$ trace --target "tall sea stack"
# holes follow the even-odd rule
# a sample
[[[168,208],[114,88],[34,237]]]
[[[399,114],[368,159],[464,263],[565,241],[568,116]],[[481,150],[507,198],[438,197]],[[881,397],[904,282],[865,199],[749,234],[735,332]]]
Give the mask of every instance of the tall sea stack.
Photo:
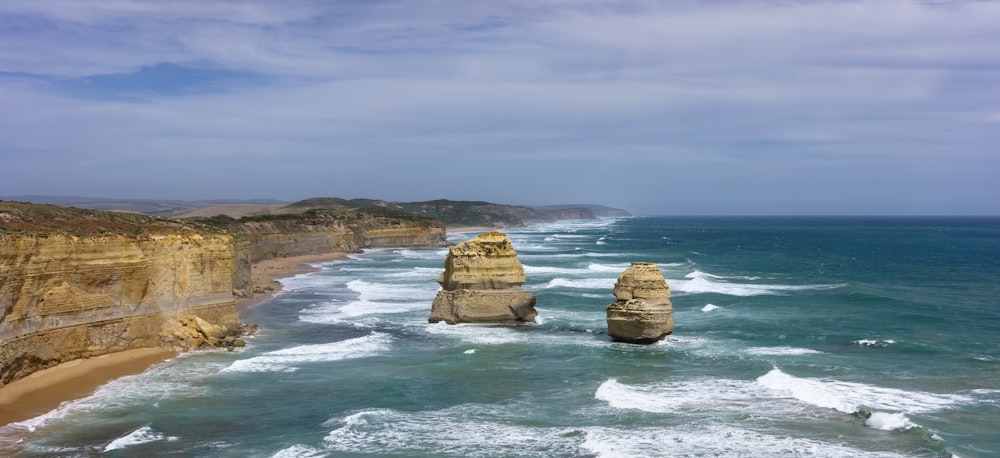
[[[497,323],[514,324],[533,322],[537,313],[534,307],[536,300],[534,295],[521,287],[526,281],[524,270],[507,235],[499,232],[480,233],[476,238],[455,245],[450,248],[444,264],[444,271],[437,281],[442,286],[433,303],[429,323],[444,321],[450,324],[463,323]]]
[[[654,263],[634,262],[619,277],[613,291],[617,300],[607,306],[607,316],[608,334],[616,341],[640,344],[650,344],[660,340],[673,331],[674,323],[670,298],[670,291],[660,270]]]

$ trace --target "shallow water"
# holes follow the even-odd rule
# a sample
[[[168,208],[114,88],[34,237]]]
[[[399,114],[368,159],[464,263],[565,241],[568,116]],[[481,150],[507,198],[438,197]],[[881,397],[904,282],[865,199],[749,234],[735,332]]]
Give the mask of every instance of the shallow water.
[[[377,456],[941,456],[1000,456],[1000,346],[995,342],[1000,330],[1000,220],[993,218],[636,218],[555,223],[509,231],[529,278],[525,287],[538,295],[539,324],[517,327],[426,323],[446,250],[442,249],[373,250],[341,262],[325,264],[320,272],[285,279],[285,292],[246,311],[244,319],[261,327],[244,351],[187,354],[161,364],[143,374],[115,380],[87,399],[67,403],[50,414],[0,430],[7,438],[33,431],[23,456]],[[648,347],[614,343],[606,337],[605,312],[616,276],[633,261],[658,262],[672,290],[677,328],[665,341]]]

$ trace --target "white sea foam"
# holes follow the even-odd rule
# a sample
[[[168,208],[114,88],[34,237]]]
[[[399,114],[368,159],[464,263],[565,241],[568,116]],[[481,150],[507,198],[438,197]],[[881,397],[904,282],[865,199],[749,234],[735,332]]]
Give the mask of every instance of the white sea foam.
[[[346,285],[349,289],[358,293],[361,301],[381,301],[390,300],[411,301],[415,299],[433,299],[439,287],[436,283],[415,285],[411,284],[395,283],[376,283],[358,279],[349,281]]]
[[[846,413],[856,413],[862,406],[883,411],[872,411],[866,425],[879,429],[907,429],[917,426],[905,416],[910,413],[922,413],[948,408],[972,399],[959,395],[945,395],[876,387],[864,384],[793,377],[775,369],[754,381],[707,378],[668,381],[639,385],[625,385],[613,378],[602,383],[595,393],[594,398],[603,401],[611,408],[679,415],[698,410],[703,416],[706,412],[721,411],[726,413],[741,412],[754,415],[772,415],[787,421],[795,416],[808,417],[812,415],[799,404],[787,402],[789,397],[813,406],[827,408]]]
[[[523,266],[524,270],[527,275],[538,274],[550,274],[573,275],[584,273],[587,270],[576,268],[555,267],[547,266],[536,266],[524,264]]]
[[[863,347],[886,347],[892,344],[897,343],[892,339],[886,339],[882,340],[876,339],[860,339],[853,342]]]
[[[767,391],[747,381],[725,379],[703,378],[679,381],[668,381],[643,385],[625,385],[613,378],[601,384],[593,396],[597,399],[606,402],[611,408],[637,410],[658,413],[672,413],[682,409],[695,407],[700,410],[760,408],[758,403],[765,400],[771,395]]]
[[[370,335],[331,343],[298,346],[266,353],[262,355],[234,362],[221,372],[293,372],[303,363],[322,362],[361,358],[375,356],[389,351],[391,347],[391,336],[373,331]]]
[[[516,343],[536,343],[540,345],[552,345],[605,346],[607,342],[590,334],[576,333],[542,332],[541,328],[534,328],[538,332],[528,329],[521,329],[505,326],[486,324],[474,324],[464,323],[452,325],[442,322],[429,324],[425,327],[427,334],[458,339],[464,342],[480,345],[500,345]]]
[[[295,445],[281,450],[272,455],[272,458],[322,458],[328,456],[328,452],[318,448],[301,445]]]
[[[169,437],[155,431],[148,425],[137,429],[129,433],[110,442],[102,451],[105,452],[122,449],[132,446],[153,442],[166,440],[167,441],[177,441],[177,437]]]
[[[691,294],[714,293],[737,296],[778,295],[793,291],[820,290],[834,289],[846,286],[842,284],[787,285],[768,284],[736,283],[725,281],[723,277],[705,273],[697,270],[686,275],[686,280],[673,279],[667,281],[672,291]]]
[[[821,354],[824,352],[806,348],[800,348],[784,346],[778,346],[776,347],[753,347],[745,349],[745,353],[753,355],[798,355]]]
[[[580,279],[554,278],[540,288],[544,289],[557,288],[592,289],[601,289],[608,290],[614,287],[616,280],[615,278],[586,278]]]
[[[298,291],[315,288],[328,286],[331,282],[330,277],[315,275],[316,272],[311,272],[307,273],[299,274],[289,277],[276,279],[282,285],[282,289],[286,291]]]
[[[873,428],[887,431],[894,430],[906,430],[919,426],[912,422],[902,413],[872,412],[870,416],[866,421],[866,425]]]
[[[587,428],[581,448],[600,458],[610,458],[644,456],[681,456],[685,457],[718,456],[735,456],[747,458],[769,458],[777,456],[819,456],[831,458],[852,458],[860,456],[880,458],[902,457],[907,455],[856,449],[845,445],[806,438],[791,437],[787,435],[776,435],[739,428],[728,424],[699,424],[695,426],[684,426],[673,428],[654,428],[650,427],[623,429],[599,427]]]
[[[859,450],[841,444],[754,431],[726,424],[700,422],[695,425],[685,424],[663,427],[545,426],[524,421],[524,410],[533,409],[530,405],[515,403],[511,405],[466,404],[435,411],[406,412],[389,409],[367,409],[326,422],[324,426],[333,428],[326,436],[324,441],[329,453],[347,452],[355,454],[459,456],[468,457],[510,456],[515,457],[595,455],[601,457],[662,456],[734,456],[749,457],[798,456],[853,457],[859,456],[896,457],[904,455]]]
[[[719,309],[719,307],[713,304],[707,304],[700,310],[703,312],[710,312]]]
[[[465,354],[474,354],[476,351],[476,349],[470,349],[463,352]]]
[[[468,457],[518,456],[570,456],[576,454],[578,437],[566,435],[568,428],[547,428],[534,425],[523,425],[509,420],[515,418],[514,412],[487,405],[461,405],[440,411],[404,412],[387,409],[370,409],[327,422],[327,426],[339,426],[326,435],[325,442],[330,452],[348,452],[356,454],[461,456]]]
[[[585,268],[575,267],[565,267],[543,266],[523,265],[526,274],[549,274],[572,275],[591,275],[595,273],[617,273],[623,271],[629,264],[603,264],[591,262]]]
[[[815,406],[834,409],[846,413],[854,413],[861,407],[907,413],[923,413],[937,411],[973,401],[970,397],[954,394],[939,394],[880,387],[859,383],[825,379],[803,378],[792,376],[776,368],[757,379],[757,383],[778,393]]]
[[[195,396],[205,394],[206,389],[203,384],[191,385],[192,382],[216,375],[225,366],[221,363],[216,364],[204,362],[194,365],[177,364],[178,360],[186,359],[192,354],[183,354],[178,357],[156,365],[149,369],[145,373],[120,377],[99,387],[89,396],[76,400],[64,402],[57,408],[39,416],[24,421],[11,423],[5,426],[0,426],[0,439],[6,436],[18,437],[55,423],[79,413],[100,410],[106,411],[132,405],[152,404],[158,399],[168,395],[186,395]]]
[[[427,249],[423,250],[402,249],[393,251],[402,258],[409,259],[432,260],[439,260],[444,261],[448,253],[448,249]]]
[[[629,267],[629,264],[601,264],[592,262],[587,265],[587,270],[593,272],[605,272],[620,273],[625,269]]]
[[[414,268],[398,272],[387,273],[381,272],[381,276],[395,278],[420,279],[427,279],[430,281],[435,281],[440,273],[444,270],[441,268],[413,267]]]
[[[429,280],[426,285],[410,285],[399,283],[377,283],[358,279],[347,282],[348,289],[358,293],[358,299],[350,302],[333,301],[320,303],[302,310],[299,314],[299,319],[307,322],[323,324],[334,324],[348,321],[354,323],[361,316],[404,313],[427,308],[432,301],[439,286]]]

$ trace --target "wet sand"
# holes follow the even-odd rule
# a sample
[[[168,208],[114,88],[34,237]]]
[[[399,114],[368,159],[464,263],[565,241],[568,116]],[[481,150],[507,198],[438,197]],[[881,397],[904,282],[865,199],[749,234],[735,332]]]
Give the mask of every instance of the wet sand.
[[[35,373],[7,385],[0,389],[0,425],[26,420],[46,413],[58,407],[62,402],[81,398],[90,394],[100,386],[111,380],[127,375],[140,373],[155,364],[176,356],[175,352],[159,348],[144,348],[113,353],[90,358],[70,361]]]

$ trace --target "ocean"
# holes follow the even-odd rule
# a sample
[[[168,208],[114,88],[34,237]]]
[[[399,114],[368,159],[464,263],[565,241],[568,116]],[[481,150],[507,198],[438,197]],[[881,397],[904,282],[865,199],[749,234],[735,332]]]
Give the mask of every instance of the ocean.
[[[528,277],[524,288],[537,294],[538,324],[518,326],[427,324],[446,248],[371,250],[282,281],[285,291],[243,311],[244,321],[260,327],[243,350],[187,353],[142,373],[112,381],[87,398],[66,403],[50,414],[0,429],[0,435],[30,437],[21,456],[394,457],[454,456],[469,457],[779,457],[1000,457],[1000,218],[916,217],[659,217],[568,221],[508,230]],[[618,274],[634,261],[658,263],[671,289],[677,328],[661,342],[647,347],[613,342],[606,336],[605,309]],[[473,237],[474,233],[454,233],[451,243]]]

